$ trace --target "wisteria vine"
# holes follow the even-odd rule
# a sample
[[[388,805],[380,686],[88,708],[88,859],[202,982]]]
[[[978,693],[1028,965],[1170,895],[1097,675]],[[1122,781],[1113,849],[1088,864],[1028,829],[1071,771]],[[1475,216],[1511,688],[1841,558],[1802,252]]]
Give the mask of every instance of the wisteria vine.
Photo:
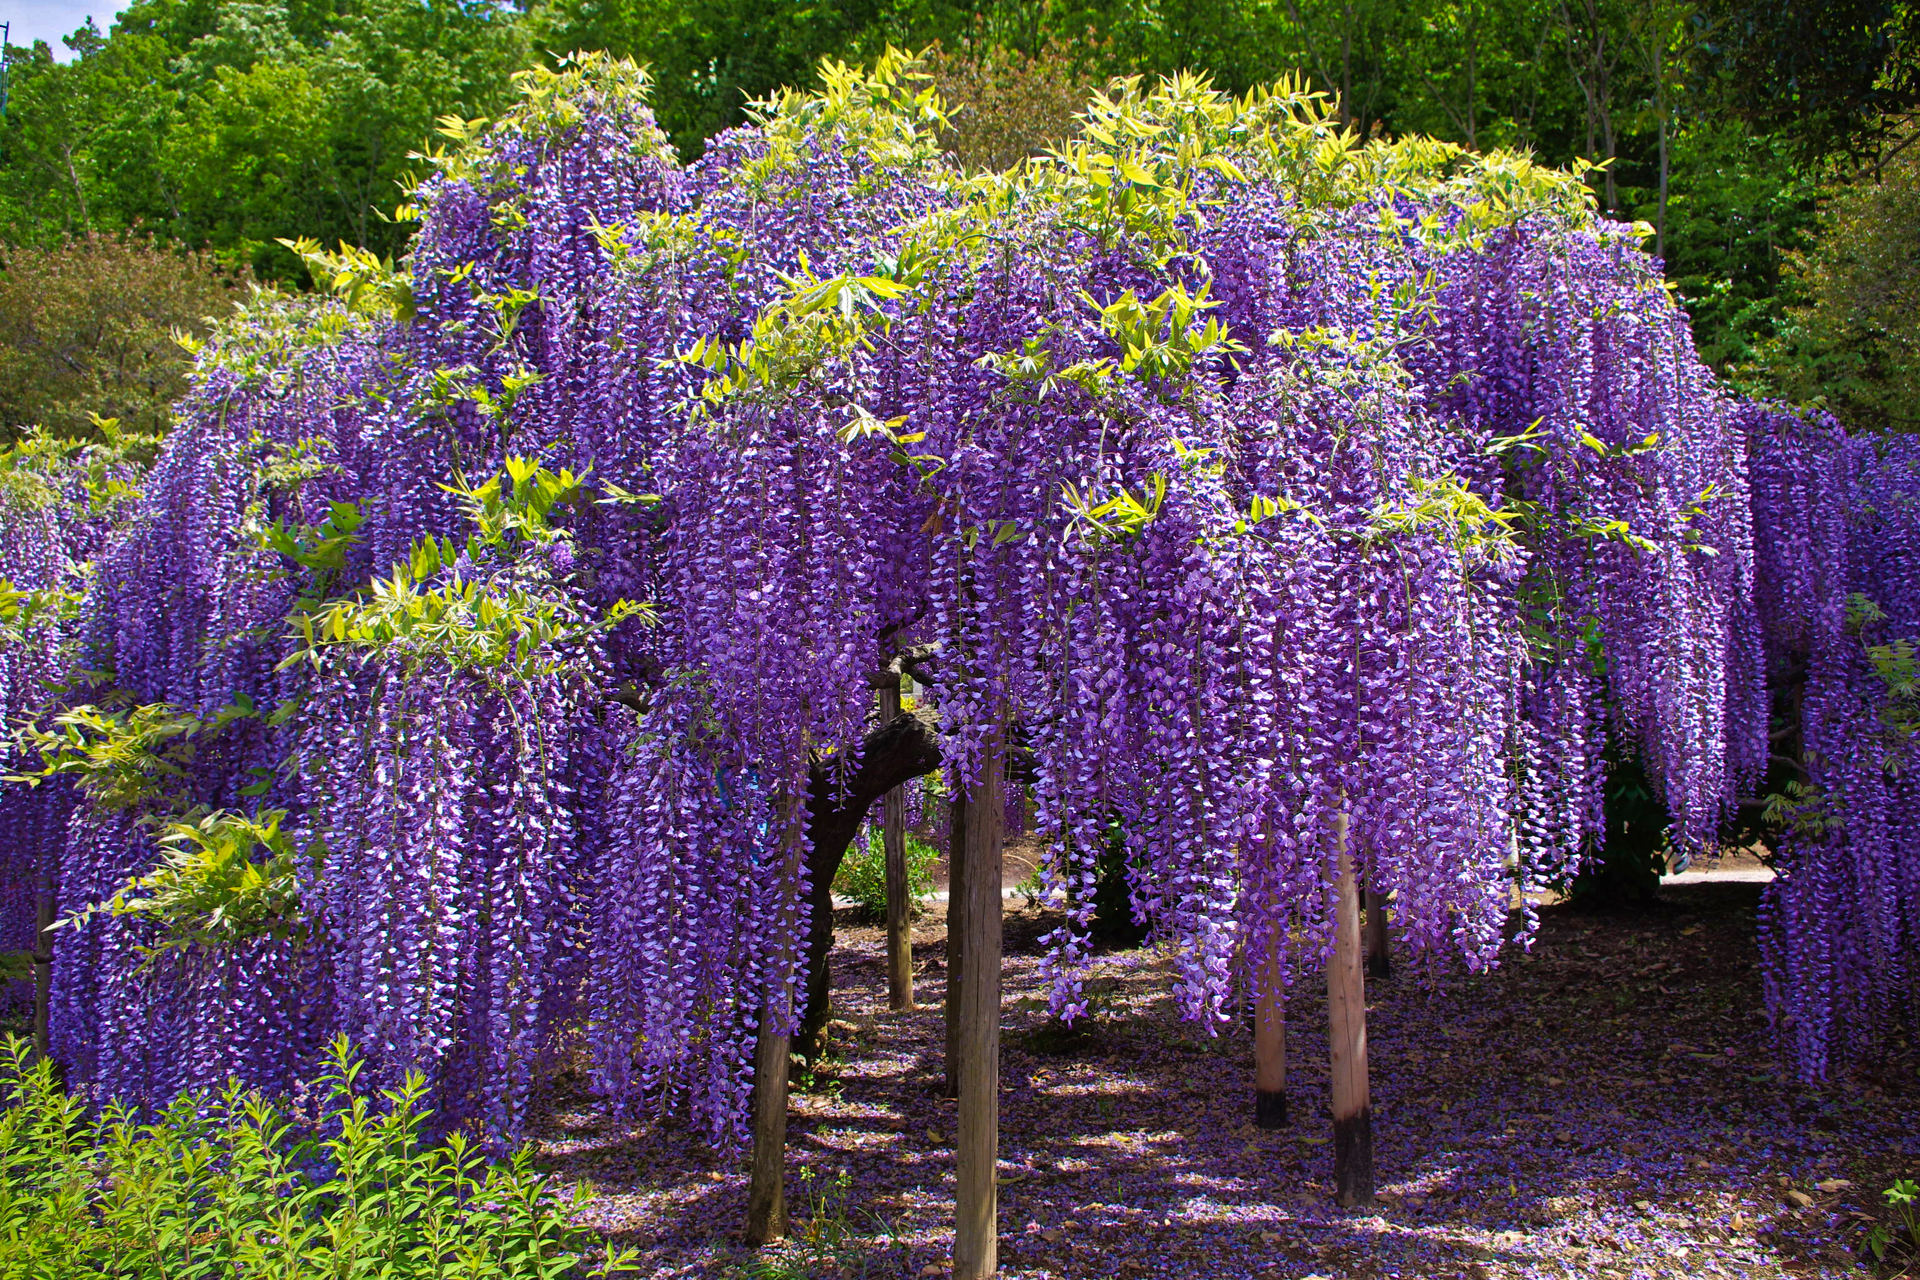
[[[1189,1016],[1218,1022],[1256,980],[1288,982],[1330,946],[1334,815],[1416,953],[1493,963],[1516,887],[1563,877],[1596,841],[1607,741],[1637,754],[1673,812],[1676,846],[1701,847],[1767,767],[1768,657],[1827,626],[1813,587],[1769,587],[1754,536],[1789,467],[1748,451],[1753,425],[1713,381],[1633,230],[1597,217],[1580,176],[1424,141],[1360,142],[1298,84],[1229,99],[1195,78],[1117,83],[1090,104],[1080,139],[1007,175],[962,175],[938,151],[941,104],[902,55],[864,71],[829,65],[816,92],[784,94],[683,167],[652,122],[638,69],[594,56],[523,77],[523,102],[494,126],[458,125],[407,209],[421,229],[402,267],[302,244],[323,295],[260,298],[214,337],[142,496],[84,548],[38,508],[10,507],[9,574],[22,590],[86,578],[58,633],[9,632],[0,689],[53,780],[0,798],[14,847],[56,870],[64,912],[54,1006],[57,1056],[98,1093],[150,1100],[226,1078],[283,1089],[328,1035],[345,1031],[380,1075],[425,1071],[438,1109],[504,1137],[520,1130],[542,1066],[574,1056],[615,1108],[683,1107],[718,1141],[740,1134],[757,1023],[790,1017],[802,942],[807,789],[861,748],[874,670],[909,652],[939,726],[947,788],[966,788],[986,742],[1007,735],[1029,754],[1046,894],[1066,911],[1050,960],[1059,1012],[1076,1015],[1097,861],[1121,832],[1134,909],[1176,959],[1176,993]],[[1820,984],[1804,940],[1817,855],[1805,852],[1776,895],[1784,991]],[[1839,760],[1842,708],[1826,694],[1808,745]],[[1906,626],[1896,588],[1875,580],[1876,626]],[[214,939],[192,921],[214,899],[236,925]],[[16,927],[25,865],[6,865],[7,921]]]
[[[1770,804],[1783,833],[1777,852],[1779,874],[1763,898],[1761,928],[1767,994],[1785,1042],[1806,1077],[1824,1078],[1835,1059],[1862,1058],[1891,1030],[1920,1023],[1920,846],[1914,834],[1920,813],[1920,668],[1915,667],[1920,613],[1920,442],[1910,436],[1850,439],[1830,416],[1755,404],[1741,410],[1753,457],[1755,528],[1766,530],[1757,602],[1780,695],[1775,734],[1786,776]]]

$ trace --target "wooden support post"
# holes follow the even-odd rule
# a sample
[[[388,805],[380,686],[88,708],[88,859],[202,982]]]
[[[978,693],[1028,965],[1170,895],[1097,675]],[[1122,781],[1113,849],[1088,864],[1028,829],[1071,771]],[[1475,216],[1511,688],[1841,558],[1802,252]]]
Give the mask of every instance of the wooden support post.
[[[41,1057],[50,1056],[50,1004],[54,938],[53,926],[56,908],[56,886],[53,872],[50,868],[42,874],[36,901],[36,930],[33,951],[33,1015],[32,1042],[35,1053]]]
[[[1385,980],[1391,978],[1391,954],[1387,923],[1387,895],[1369,889],[1365,896],[1366,921],[1365,928],[1366,976],[1372,979]]]
[[[1337,860],[1336,887],[1335,947],[1327,970],[1335,1184],[1339,1204],[1350,1207],[1371,1204],[1374,1191],[1364,980],[1361,951],[1359,894],[1348,844],[1348,816],[1343,809],[1334,819]]]
[[[882,827],[885,868],[888,989],[890,1009],[897,1012],[915,1008],[913,989],[911,901],[906,858],[905,798],[903,789],[897,786],[886,793],[882,802]],[[889,681],[883,681],[878,688],[878,720],[882,725],[901,715],[901,679],[896,675]]]
[[[945,1023],[944,1096],[951,1098],[959,1097],[959,1068],[961,1013],[960,995],[964,965],[966,901],[963,891],[969,824],[969,803],[956,782],[951,794],[948,845],[949,886],[947,912]]]
[[[774,1030],[775,1009],[771,1001],[763,1011],[756,1040],[753,1093],[752,1144],[746,1243],[757,1247],[784,1238],[788,1226],[784,1187],[785,1142],[787,1122],[790,1037]]]
[[[784,1029],[791,1022],[792,987],[784,986],[767,994],[760,1012],[756,1037],[751,1106],[752,1141],[745,1243],[757,1247],[784,1238],[788,1225],[784,1186],[785,1143],[787,1123],[791,1037]],[[788,891],[787,921],[790,926],[798,910],[798,884],[803,846],[804,808],[798,801],[787,801],[779,814],[787,856],[783,870]]]
[[[996,729],[985,743],[979,778],[968,800],[961,896],[965,901],[963,953],[966,959],[960,972],[958,1137],[956,1143],[956,1210],[953,1280],[986,1280],[997,1273],[997,1162],[1002,923],[1002,866],[1004,827],[1002,734]]]
[[[1281,983],[1281,965],[1279,957],[1280,931],[1276,930],[1274,949],[1258,976],[1254,1016],[1254,1051],[1255,1123],[1261,1130],[1285,1129],[1288,1121],[1285,1019],[1285,993]]]

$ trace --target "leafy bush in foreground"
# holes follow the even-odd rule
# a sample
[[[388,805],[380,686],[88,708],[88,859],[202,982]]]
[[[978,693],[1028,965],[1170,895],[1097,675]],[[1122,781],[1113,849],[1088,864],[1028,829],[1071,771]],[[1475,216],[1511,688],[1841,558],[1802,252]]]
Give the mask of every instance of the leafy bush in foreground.
[[[115,1103],[92,1117],[82,1100],[62,1093],[46,1060],[34,1060],[26,1041],[10,1036],[0,1046],[0,1258],[0,1275],[40,1279],[247,1276],[281,1280],[357,1276],[543,1280],[631,1271],[623,1254],[591,1267],[581,1257],[592,1239],[568,1220],[584,1193],[565,1203],[531,1167],[525,1149],[497,1164],[458,1132],[436,1146],[423,1141],[422,1080],[414,1075],[399,1089],[373,1095],[358,1083],[361,1065],[343,1040],[335,1043],[318,1089],[318,1120],[306,1127],[265,1098],[232,1085],[217,1098],[185,1094],[146,1124]]]

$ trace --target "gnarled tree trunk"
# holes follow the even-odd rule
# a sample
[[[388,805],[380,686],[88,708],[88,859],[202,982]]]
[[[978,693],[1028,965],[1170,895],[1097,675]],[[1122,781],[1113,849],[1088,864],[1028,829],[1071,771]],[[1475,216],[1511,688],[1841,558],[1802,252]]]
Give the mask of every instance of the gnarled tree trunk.
[[[830,988],[827,959],[833,940],[832,885],[844,855],[873,803],[892,789],[938,768],[941,761],[938,739],[930,715],[918,709],[874,727],[866,736],[858,766],[848,771],[834,762],[815,763],[810,781],[806,856],[809,879],[805,1003],[794,1043],[794,1051],[808,1058],[817,1050],[820,1034],[830,1017]]]

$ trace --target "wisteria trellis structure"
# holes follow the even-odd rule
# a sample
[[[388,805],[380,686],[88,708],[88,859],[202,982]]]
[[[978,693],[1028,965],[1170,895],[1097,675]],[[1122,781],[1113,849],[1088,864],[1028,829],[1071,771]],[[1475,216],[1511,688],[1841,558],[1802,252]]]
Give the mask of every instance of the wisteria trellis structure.
[[[1127,837],[1135,905],[1171,952],[1184,1011],[1218,1023],[1254,979],[1286,984],[1330,946],[1334,816],[1348,815],[1361,876],[1390,893],[1411,949],[1493,963],[1516,885],[1560,875],[1598,830],[1603,739],[1638,750],[1669,802],[1679,843],[1700,843],[1766,761],[1766,712],[1744,438],[1632,230],[1597,218],[1579,176],[1420,140],[1360,143],[1297,85],[1226,99],[1195,79],[1119,84],[1091,104],[1080,140],[1007,176],[963,176],[938,154],[939,101],[891,54],[871,73],[830,66],[818,92],[786,94],[682,168],[650,119],[638,70],[596,57],[526,76],[523,103],[495,126],[460,129],[416,199],[420,233],[404,267],[314,253],[331,297],[261,300],[214,338],[136,515],[99,555],[70,637],[82,667],[111,675],[46,750],[83,799],[49,843],[65,907],[120,900],[60,934],[54,1043],[75,1080],[142,1100],[227,1078],[284,1087],[327,1034],[352,1035],[378,1073],[425,1070],[443,1113],[513,1135],[544,1060],[580,1051],[614,1107],[681,1106],[720,1141],[741,1134],[756,1018],[795,977],[801,931],[791,817],[816,763],[856,752],[870,712],[869,675],[902,649],[923,654],[948,772],[964,787],[989,732],[1011,724],[1031,750],[1049,893],[1069,909],[1051,959],[1058,1009],[1075,1013],[1095,855],[1115,822]],[[255,904],[217,939],[196,924],[211,891]],[[16,786],[0,802],[18,831],[32,801]]]

